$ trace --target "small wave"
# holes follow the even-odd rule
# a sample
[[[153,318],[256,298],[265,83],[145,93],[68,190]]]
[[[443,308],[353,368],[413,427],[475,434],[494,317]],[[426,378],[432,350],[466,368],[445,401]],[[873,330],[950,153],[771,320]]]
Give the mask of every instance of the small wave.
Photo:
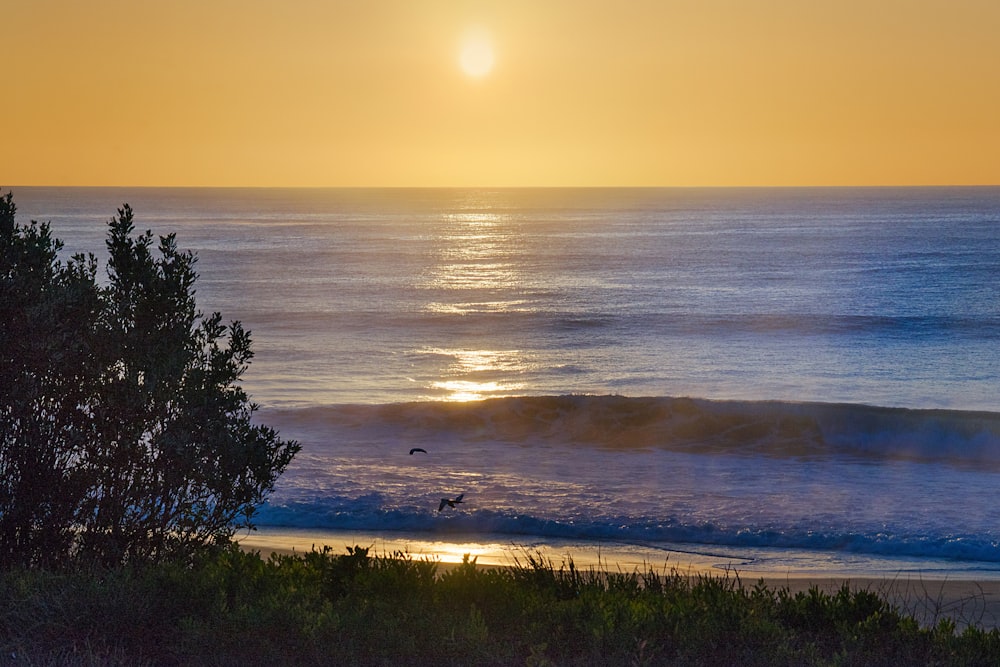
[[[994,538],[970,535],[952,535],[936,536],[917,534],[872,533],[804,530],[800,528],[758,528],[750,526],[724,526],[711,523],[689,523],[673,518],[661,519],[629,517],[611,517],[598,520],[568,520],[494,510],[477,510],[445,515],[413,507],[392,507],[376,493],[363,497],[322,502],[297,502],[261,507],[257,523],[262,526],[291,528],[409,532],[436,534],[500,534],[589,541],[618,541],[636,544],[679,543],[745,548],[775,548],[841,552],[882,556],[945,559],[960,561],[1000,562],[1000,544]]]
[[[663,334],[730,337],[741,334],[783,334],[807,336],[880,336],[890,338],[930,338],[943,335],[971,340],[994,340],[1000,318],[988,315],[973,317],[926,315],[865,315],[809,313],[737,313],[725,312],[700,314],[686,313],[681,317],[671,313],[644,313],[630,316],[633,320],[630,326],[639,330],[657,331]],[[600,320],[594,319],[594,325],[605,324]]]
[[[853,456],[878,459],[926,460],[944,463],[1000,467],[1000,413],[879,407],[866,405],[769,401],[726,401],[690,398],[565,395],[508,397],[466,402],[419,402],[376,405],[343,405],[266,411],[266,420],[280,429],[289,426],[294,433],[339,431],[343,436],[371,441],[425,442],[434,439],[526,445],[539,444],[612,448],[621,451],[658,448],[687,453],[787,457]]]

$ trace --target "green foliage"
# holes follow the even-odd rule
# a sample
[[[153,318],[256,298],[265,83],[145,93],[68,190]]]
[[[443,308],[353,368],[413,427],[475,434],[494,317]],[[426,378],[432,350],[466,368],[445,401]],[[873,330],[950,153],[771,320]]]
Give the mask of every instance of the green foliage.
[[[89,474],[80,464],[93,429],[88,406],[102,371],[93,345],[99,336],[97,316],[101,308],[101,295],[96,283],[96,259],[77,255],[64,265],[56,260],[62,244],[51,236],[49,225],[32,222],[28,227],[19,227],[14,220],[16,208],[10,193],[0,199],[0,566],[16,562],[47,565],[57,563],[73,545],[75,514],[90,482]]]
[[[16,225],[12,194],[0,199],[0,568],[15,565],[53,566],[76,562],[112,564],[188,556],[207,545],[225,543],[238,528],[251,527],[254,513],[298,450],[298,443],[281,440],[273,429],[251,423],[256,407],[238,384],[253,356],[250,335],[237,321],[224,326],[218,312],[204,318],[194,303],[195,255],[178,249],[174,235],[162,236],[154,253],[152,232],[135,236],[132,209],[126,204],[108,225],[108,281],[99,285],[95,257],[78,255],[62,265],[57,256],[62,244],[52,237],[48,224]]]
[[[302,555],[273,555],[268,559],[233,548],[201,554],[188,564],[173,561],[142,569],[123,567],[72,573],[14,569],[0,575],[0,631],[0,654],[30,664],[392,665],[396,664],[507,665],[1000,665],[1000,631],[972,626],[960,633],[947,621],[925,629],[872,593],[844,588],[830,595],[816,589],[800,593],[745,586],[735,577],[686,577],[674,571],[627,574],[580,570],[535,560],[510,568],[479,568],[474,560],[442,570],[437,563],[413,560],[409,555],[372,556],[367,548],[355,547],[338,556],[327,549]],[[573,582],[575,593],[567,597],[559,582]]]

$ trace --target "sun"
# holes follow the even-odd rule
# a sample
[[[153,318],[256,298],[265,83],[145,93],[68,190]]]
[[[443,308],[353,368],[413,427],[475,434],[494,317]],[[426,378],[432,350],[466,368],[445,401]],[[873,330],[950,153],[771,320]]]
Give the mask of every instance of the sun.
[[[460,44],[459,63],[462,70],[470,77],[479,78],[486,76],[493,68],[495,61],[493,45],[490,35],[482,30],[470,30],[463,37]]]

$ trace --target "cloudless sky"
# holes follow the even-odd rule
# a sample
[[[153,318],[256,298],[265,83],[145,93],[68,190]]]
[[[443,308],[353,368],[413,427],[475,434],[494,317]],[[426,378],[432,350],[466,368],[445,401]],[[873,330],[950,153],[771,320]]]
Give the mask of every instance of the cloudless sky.
[[[399,186],[587,186],[1000,184],[1000,0],[245,0],[0,0],[0,185]],[[473,39],[481,71],[467,73],[461,55]]]

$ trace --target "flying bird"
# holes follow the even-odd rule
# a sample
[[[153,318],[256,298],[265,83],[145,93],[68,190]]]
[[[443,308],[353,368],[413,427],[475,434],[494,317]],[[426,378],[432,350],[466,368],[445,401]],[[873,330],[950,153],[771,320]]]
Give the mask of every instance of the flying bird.
[[[416,452],[418,452],[427,453],[425,449],[417,447],[416,447],[409,450],[409,454],[412,455]]]
[[[458,504],[463,502],[464,493],[459,495],[454,499],[442,498],[440,502],[438,510],[439,512],[443,510],[446,505],[453,508]]]

